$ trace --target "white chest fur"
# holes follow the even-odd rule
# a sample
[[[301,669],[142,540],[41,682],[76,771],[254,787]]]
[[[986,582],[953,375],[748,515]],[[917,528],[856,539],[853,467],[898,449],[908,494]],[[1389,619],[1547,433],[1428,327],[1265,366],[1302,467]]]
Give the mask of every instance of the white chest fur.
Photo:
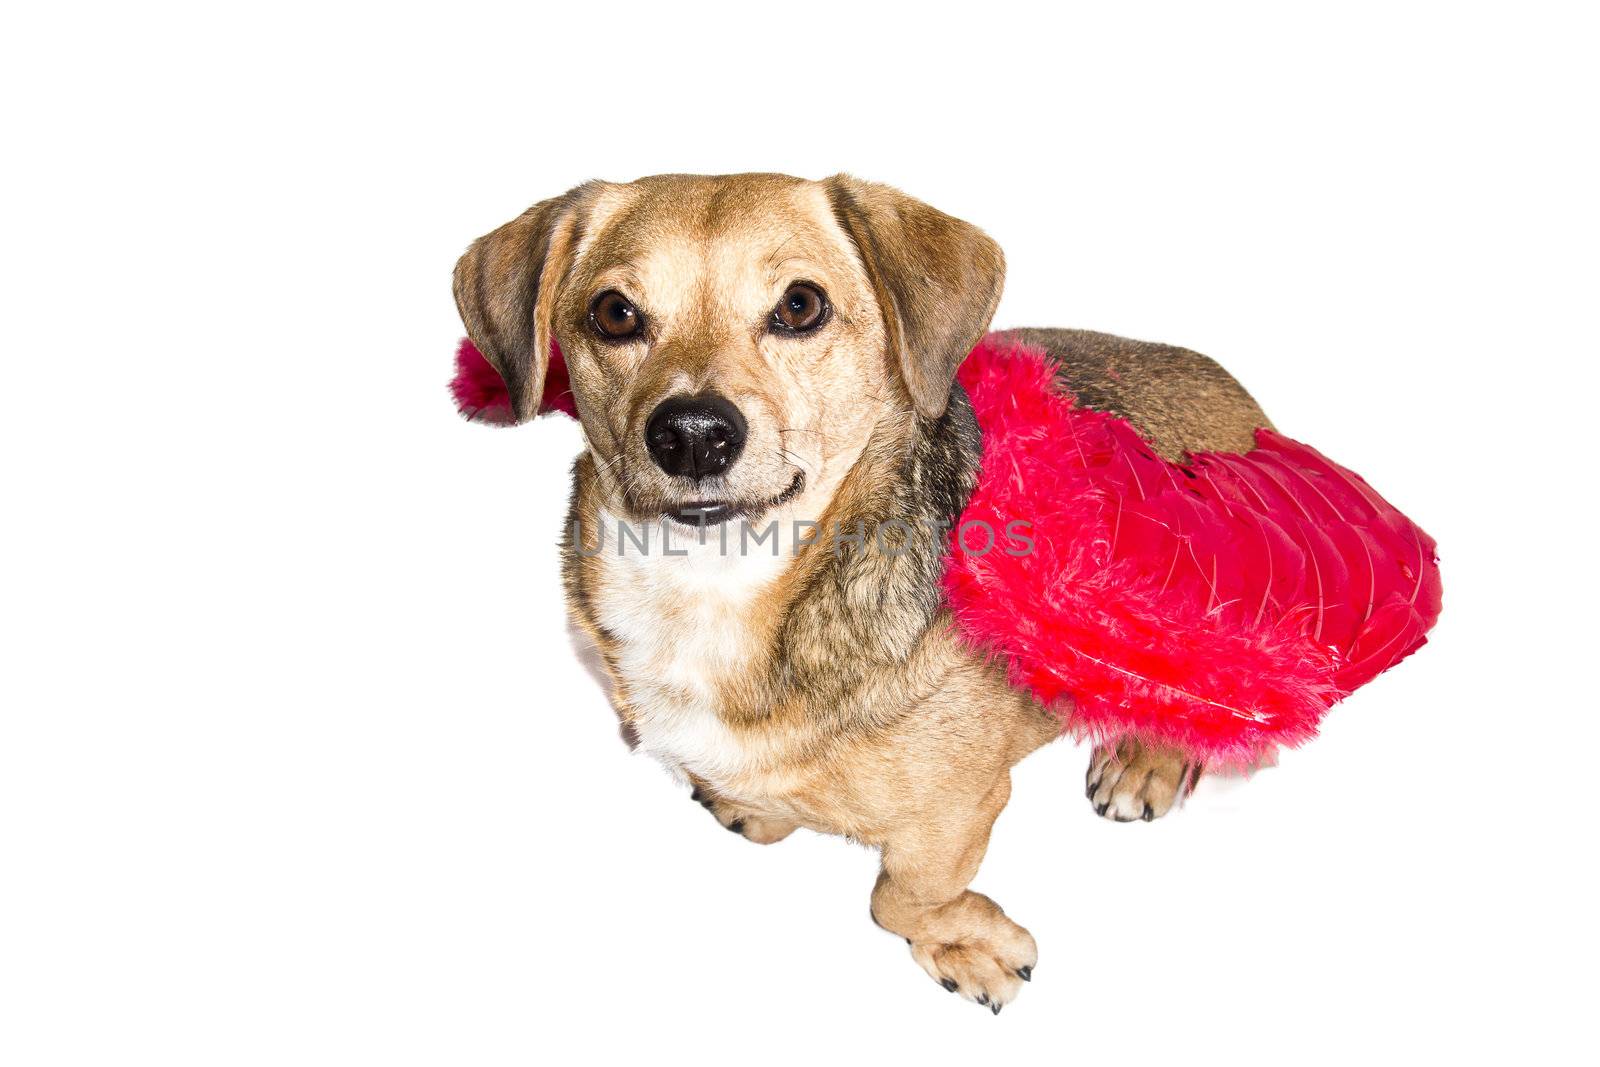
[[[669,529],[669,543],[663,546],[661,526],[650,528],[648,547],[642,549],[631,540],[615,538],[616,520],[607,515],[602,586],[595,599],[599,623],[617,640],[617,664],[641,748],[677,772],[692,772],[714,783],[725,783],[749,767],[755,752],[717,714],[718,689],[744,669],[758,650],[749,626],[749,615],[791,559],[785,554],[774,556],[766,545],[742,552],[735,523],[725,546],[719,527],[700,535],[677,526]]]

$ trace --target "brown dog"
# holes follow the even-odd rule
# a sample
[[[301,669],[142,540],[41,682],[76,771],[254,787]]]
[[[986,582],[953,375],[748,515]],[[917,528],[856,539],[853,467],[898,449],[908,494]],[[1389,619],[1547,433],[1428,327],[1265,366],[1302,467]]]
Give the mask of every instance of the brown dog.
[[[552,338],[560,338],[587,447],[578,460],[563,564],[569,611],[599,648],[620,714],[641,747],[684,776],[721,824],[759,843],[777,842],[801,826],[879,846],[883,864],[870,904],[876,922],[908,940],[914,958],[935,980],[998,1013],[1032,975],[1035,941],[990,899],[968,889],[1010,790],[1009,767],[1062,733],[1058,711],[1046,711],[956,639],[938,593],[943,538],[922,532],[954,519],[970,494],[981,450],[976,425],[954,370],[987,329],[1003,288],[1003,254],[983,232],[886,187],[840,176],[817,183],[778,175],[672,176],[624,184],[589,183],[539,205],[474,243],[455,269],[455,297],[471,338],[507,380],[519,420],[537,412]],[[1269,424],[1250,396],[1216,364],[1193,352],[1078,331],[1025,330],[1025,339],[1050,351],[1079,402],[1129,418],[1164,454],[1252,448],[1254,428]],[[1164,815],[1199,774],[1177,755],[1127,742],[1095,751],[1087,778],[1098,813],[1123,821]],[[886,528],[895,519],[894,547],[816,533]]]

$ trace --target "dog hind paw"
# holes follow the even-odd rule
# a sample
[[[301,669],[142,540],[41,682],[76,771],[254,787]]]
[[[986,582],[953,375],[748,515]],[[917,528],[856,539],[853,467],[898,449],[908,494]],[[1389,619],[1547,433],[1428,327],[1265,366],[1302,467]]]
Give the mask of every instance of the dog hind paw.
[[[1120,822],[1151,821],[1168,813],[1193,788],[1201,773],[1201,765],[1188,761],[1178,750],[1151,747],[1132,739],[1125,739],[1115,746],[1100,746],[1095,749],[1086,776],[1086,794],[1099,815]]]

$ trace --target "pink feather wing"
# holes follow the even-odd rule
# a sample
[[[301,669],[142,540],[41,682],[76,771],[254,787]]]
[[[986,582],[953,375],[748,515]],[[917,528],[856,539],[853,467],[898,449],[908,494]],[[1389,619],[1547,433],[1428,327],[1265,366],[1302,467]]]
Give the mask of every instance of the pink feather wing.
[[[512,425],[514,419],[509,393],[502,377],[470,339],[462,338],[457,349],[454,374],[450,387],[459,413],[468,420],[497,425]],[[558,411],[575,418],[577,414],[564,357],[558,345],[552,340],[540,410],[541,414]]]
[[[951,554],[946,572],[946,597],[966,638],[1002,657],[1017,682],[1063,713],[1069,726],[1102,741],[1130,735],[1178,747],[1209,764],[1254,765],[1280,745],[1308,741],[1329,705],[1421,645],[1440,608],[1434,542],[1357,477],[1307,446],[1263,429],[1250,453],[1198,455],[1179,465],[1165,461],[1123,420],[1078,407],[1060,388],[1047,354],[991,334],[959,370],[985,436],[980,481],[961,522],[985,521],[997,530],[1016,520],[1030,522],[1036,550],[1028,556]]]

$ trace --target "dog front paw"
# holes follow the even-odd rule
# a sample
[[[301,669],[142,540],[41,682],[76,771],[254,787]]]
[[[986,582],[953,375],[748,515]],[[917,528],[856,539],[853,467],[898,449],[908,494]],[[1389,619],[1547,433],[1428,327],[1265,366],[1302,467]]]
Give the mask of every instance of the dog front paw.
[[[1181,798],[1193,789],[1201,773],[1201,765],[1189,762],[1178,750],[1151,747],[1128,737],[1114,746],[1099,746],[1094,751],[1086,777],[1086,794],[1098,814],[1119,822],[1151,821],[1168,813]]]
[[[783,840],[797,828],[797,824],[787,820],[746,811],[716,796],[704,785],[696,785],[690,797],[705,807],[724,828],[736,833],[757,844],[771,844]]]
[[[911,942],[913,959],[937,982],[947,990],[991,1010],[996,1015],[1020,993],[1024,982],[1030,981],[1037,962],[1037,946],[1028,931],[1010,920],[996,907],[993,914],[969,935],[951,941]]]

